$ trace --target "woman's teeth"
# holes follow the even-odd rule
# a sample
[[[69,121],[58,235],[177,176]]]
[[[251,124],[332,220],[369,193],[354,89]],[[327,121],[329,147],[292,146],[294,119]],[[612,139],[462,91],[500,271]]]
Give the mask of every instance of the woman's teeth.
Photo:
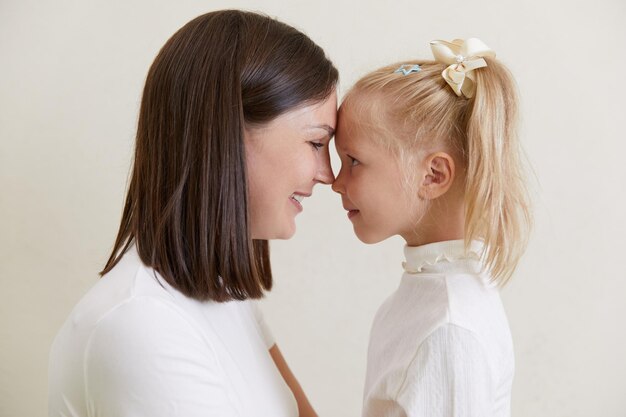
[[[303,202],[302,201],[305,197],[301,195],[294,194],[290,197],[299,203]]]

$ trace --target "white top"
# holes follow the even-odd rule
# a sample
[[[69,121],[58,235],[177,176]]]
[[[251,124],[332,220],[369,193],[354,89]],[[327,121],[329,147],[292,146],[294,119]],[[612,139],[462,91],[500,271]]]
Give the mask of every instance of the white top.
[[[268,351],[274,342],[254,301],[202,302],[187,297],[171,286],[151,268],[144,266],[133,246],[110,272],[98,281],[76,306],[56,337],[51,349],[49,368],[49,416],[182,417],[235,417],[293,417],[299,415],[295,398],[276,367]]]
[[[418,247],[405,247],[405,270],[398,289],[385,301],[376,314],[371,330],[364,397],[363,417],[497,417],[510,416],[510,401],[514,367],[513,345],[507,320],[497,288],[488,283],[487,277],[480,273],[480,242],[473,242],[469,252],[465,254],[463,240],[432,243]]]

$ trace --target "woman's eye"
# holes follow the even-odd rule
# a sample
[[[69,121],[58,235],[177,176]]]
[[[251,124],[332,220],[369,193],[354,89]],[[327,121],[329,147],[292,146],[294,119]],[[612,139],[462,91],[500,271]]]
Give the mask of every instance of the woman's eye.
[[[355,166],[359,164],[359,161],[356,159],[348,155],[349,161],[350,159],[350,164],[351,166]]]
[[[324,145],[324,144],[316,142],[311,142],[313,141],[309,142],[316,150],[323,147]]]

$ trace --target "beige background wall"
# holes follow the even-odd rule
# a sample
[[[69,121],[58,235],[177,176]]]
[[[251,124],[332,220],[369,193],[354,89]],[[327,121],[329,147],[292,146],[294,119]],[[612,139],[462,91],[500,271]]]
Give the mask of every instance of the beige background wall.
[[[0,0],[0,416],[45,416],[47,354],[52,338],[75,303],[94,282],[116,235],[129,166],[140,95],[147,69],[162,43],[185,22],[206,11],[232,6],[263,11],[305,31],[326,50],[340,70],[342,92],[370,68],[413,56],[429,57],[428,40],[480,36],[516,74],[522,94],[524,144],[537,179],[532,182],[537,223],[530,247],[512,283],[502,293],[516,345],[517,371],[513,393],[513,417],[625,416],[626,340],[626,245],[625,144],[626,4],[622,0],[436,1],[175,1],[66,1]],[[355,416],[359,415],[369,324],[378,305],[399,283],[402,242],[397,238],[375,246],[364,246],[354,236],[336,195],[327,188],[317,188],[314,198],[306,201],[294,240],[272,243],[276,287],[263,306],[286,357],[322,416]]]

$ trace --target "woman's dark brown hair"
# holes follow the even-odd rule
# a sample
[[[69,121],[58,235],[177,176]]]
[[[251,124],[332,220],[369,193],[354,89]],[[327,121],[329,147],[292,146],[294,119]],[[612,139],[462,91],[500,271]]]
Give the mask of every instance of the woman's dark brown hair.
[[[245,151],[243,133],[245,125],[261,125],[294,108],[323,100],[331,94],[337,84],[338,73],[321,48],[296,29],[269,17],[254,13],[234,10],[223,10],[202,15],[189,22],[170,38],[158,54],[147,75],[139,117],[133,169],[119,230],[113,250],[101,274],[107,274],[134,242],[142,262],[158,271],[170,284],[188,296],[200,300],[226,301],[235,299],[260,298],[272,285],[268,241],[251,239],[249,222]]]

